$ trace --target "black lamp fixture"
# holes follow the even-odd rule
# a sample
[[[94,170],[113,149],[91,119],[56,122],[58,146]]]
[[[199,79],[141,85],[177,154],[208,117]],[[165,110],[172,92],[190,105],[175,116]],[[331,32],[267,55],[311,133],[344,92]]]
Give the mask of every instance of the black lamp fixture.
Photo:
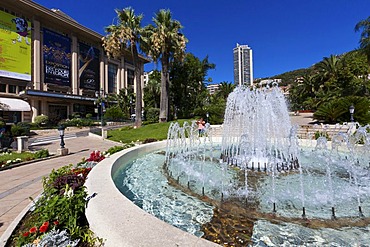
[[[103,119],[104,103],[105,95],[103,87],[102,89],[101,87],[100,91],[96,91],[95,94],[96,98],[97,96],[97,101],[96,99],[95,104],[100,104],[100,116],[102,132],[103,132]]]
[[[58,128],[59,134],[61,139],[60,146],[62,149],[65,147],[64,139],[64,135],[65,127],[62,125],[61,124]]]
[[[355,108],[352,104],[349,108],[350,118],[350,122],[354,122],[354,117],[353,117],[355,109]]]

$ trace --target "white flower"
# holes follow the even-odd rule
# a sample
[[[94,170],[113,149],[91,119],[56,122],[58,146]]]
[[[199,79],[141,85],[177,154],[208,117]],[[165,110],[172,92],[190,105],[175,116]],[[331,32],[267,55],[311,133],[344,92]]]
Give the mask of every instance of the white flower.
[[[71,198],[74,194],[73,189],[71,188],[67,189],[66,189],[63,195],[68,198]]]
[[[7,160],[6,164],[11,164],[12,162],[12,160]]]

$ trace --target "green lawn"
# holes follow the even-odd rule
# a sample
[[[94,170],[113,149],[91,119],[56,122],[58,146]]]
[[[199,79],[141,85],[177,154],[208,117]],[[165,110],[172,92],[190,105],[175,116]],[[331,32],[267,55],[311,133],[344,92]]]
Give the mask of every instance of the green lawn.
[[[167,133],[171,122],[165,123],[159,123],[144,125],[141,128],[135,129],[132,127],[124,127],[120,129],[114,130],[108,130],[108,139],[114,141],[126,143],[134,142],[139,141],[143,141],[147,139],[151,139],[162,140],[167,139]],[[182,125],[185,121],[192,122],[189,119],[183,120],[182,119],[177,121]]]

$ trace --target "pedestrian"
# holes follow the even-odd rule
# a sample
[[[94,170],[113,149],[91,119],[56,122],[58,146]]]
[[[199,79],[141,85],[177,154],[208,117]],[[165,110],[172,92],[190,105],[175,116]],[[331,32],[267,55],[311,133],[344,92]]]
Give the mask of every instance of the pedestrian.
[[[205,120],[204,122],[203,118],[200,118],[197,122],[199,135],[200,137],[202,133],[203,135],[205,124]]]

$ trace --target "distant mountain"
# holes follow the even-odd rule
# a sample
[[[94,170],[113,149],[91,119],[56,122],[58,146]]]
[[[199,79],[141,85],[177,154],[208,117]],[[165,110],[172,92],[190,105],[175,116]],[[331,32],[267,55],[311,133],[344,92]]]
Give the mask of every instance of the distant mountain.
[[[269,78],[274,79],[282,79],[280,86],[286,86],[294,83],[296,79],[305,75],[310,74],[313,69],[313,66],[309,68],[303,68],[287,72],[271,77]]]
[[[286,86],[294,83],[296,78],[298,78],[308,74],[311,74],[318,64],[324,60],[324,59],[312,65],[311,67],[307,68],[303,68],[287,72],[277,75],[266,78],[262,78],[257,81],[268,79],[282,79],[282,82],[279,84],[282,86]],[[357,50],[351,50],[353,51],[346,52],[342,54],[338,55],[335,55],[339,58],[340,58],[350,53],[357,52]]]
[[[279,86],[286,86],[292,84],[294,84],[295,80],[298,78],[308,74],[313,70],[314,64],[312,67],[308,68],[303,68],[287,72],[277,75],[265,78],[261,78],[254,81],[254,83],[257,83],[262,80],[273,79],[280,79],[282,80],[280,84],[279,82]]]

